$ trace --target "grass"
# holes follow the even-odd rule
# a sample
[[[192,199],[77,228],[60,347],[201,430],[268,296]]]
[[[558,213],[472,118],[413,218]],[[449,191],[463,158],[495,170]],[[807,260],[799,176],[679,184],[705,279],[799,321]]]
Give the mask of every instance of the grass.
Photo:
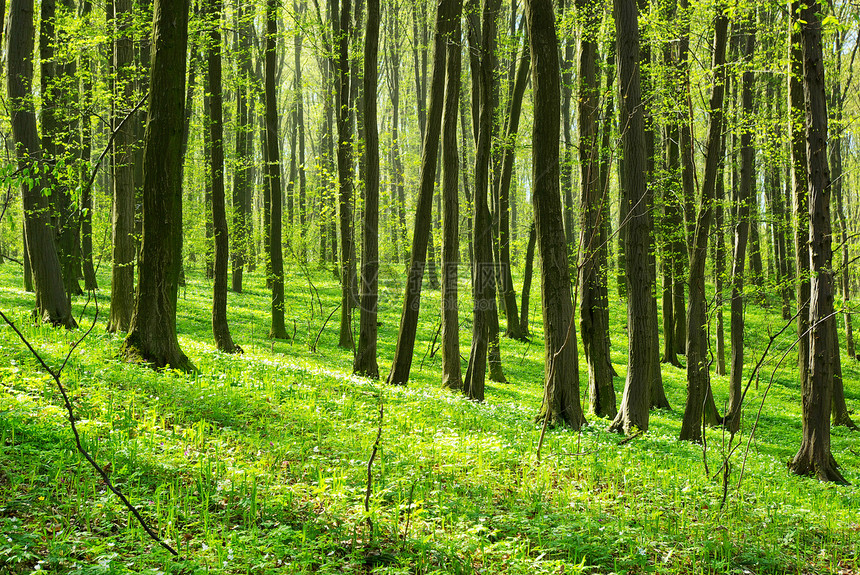
[[[288,265],[286,298],[289,341],[268,341],[269,301],[261,275],[250,275],[244,295],[228,294],[232,337],[246,352],[234,357],[214,351],[210,327],[211,284],[191,269],[180,299],[178,322],[181,346],[200,370],[196,375],[153,371],[117,358],[122,339],[96,327],[63,371],[87,447],[160,534],[181,551],[178,561],[147,537],[77,452],[58,392],[8,326],[0,329],[0,573],[343,573],[855,573],[860,565],[860,456],[856,432],[833,429],[833,452],[852,486],[827,485],[788,474],[786,464],[800,443],[800,393],[791,352],[776,366],[792,335],[780,338],[765,363],[761,381],[747,397],[741,448],[732,458],[725,506],[720,468],[729,438],[719,429],[709,430],[707,448],[677,441],[685,393],[685,371],[664,364],[663,378],[673,410],[652,412],[649,432],[630,441],[606,431],[609,422],[591,415],[584,430],[549,429],[539,464],[534,457],[541,427],[533,421],[542,397],[543,355],[538,291],[533,292],[532,343],[503,340],[503,361],[510,385],[488,384],[486,403],[476,404],[440,389],[440,358],[429,351],[438,323],[439,292],[425,290],[410,386],[397,388],[351,375],[352,351],[337,349],[337,313],[322,330],[325,318],[339,301],[339,289],[330,271],[311,268],[309,279],[296,265]],[[34,324],[28,314],[33,298],[21,290],[20,267],[0,265],[0,304],[52,366],[58,366],[81,331],[65,332]],[[381,288],[379,367],[387,374],[398,330],[403,271],[386,269]],[[751,368],[767,342],[767,330],[781,326],[777,308],[748,307],[747,364]],[[614,382],[620,400],[626,361],[625,305],[612,300],[612,359],[621,377]],[[843,358],[847,401],[852,409],[860,402],[860,368]],[[380,448],[374,463],[369,513],[364,508],[368,459],[378,431],[380,402],[384,407]],[[471,329],[468,278],[461,280],[462,352],[467,355]],[[739,474],[749,431],[774,372],[739,488]],[[726,377],[712,378],[718,406],[728,397]],[[110,305],[104,289],[99,295],[100,323]],[[81,323],[87,327],[95,306],[88,305]]]

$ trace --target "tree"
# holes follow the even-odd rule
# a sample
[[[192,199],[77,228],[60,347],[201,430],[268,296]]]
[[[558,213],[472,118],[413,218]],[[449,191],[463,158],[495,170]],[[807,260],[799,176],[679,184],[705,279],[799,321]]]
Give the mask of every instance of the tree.
[[[680,436],[682,440],[701,441],[704,424],[717,424],[718,418],[711,393],[708,354],[707,313],[707,300],[705,292],[705,268],[710,230],[713,220],[714,202],[722,154],[723,106],[726,73],[725,64],[728,30],[728,19],[719,3],[714,20],[714,36],[712,70],[714,81],[709,105],[710,117],[705,168],[693,246],[691,252],[689,275],[689,300],[687,318],[687,396]]]
[[[188,8],[185,0],[155,0],[152,36],[153,43],[146,129],[144,137],[143,232],[140,254],[140,270],[129,332],[123,346],[123,354],[126,358],[145,361],[155,367],[169,367],[188,371],[196,368],[179,347],[176,332],[176,310],[183,238],[181,174],[187,40]]]
[[[337,13],[338,0],[333,0],[332,19],[334,43],[337,49],[335,61],[337,105],[335,111],[338,138],[337,155],[337,165],[339,185],[338,205],[339,210],[341,302],[340,314],[339,347],[353,349],[352,323],[353,293],[353,271],[355,249],[353,239],[352,216],[353,189],[352,176],[352,126],[350,118],[350,103],[349,44],[352,33],[351,16],[351,0],[342,0],[339,17]]]
[[[43,191],[45,166],[42,161],[31,89],[33,77],[33,54],[35,41],[34,12],[32,0],[13,0],[10,4],[7,59],[8,63],[7,90],[13,137],[19,169],[29,175],[21,183],[22,201],[25,215],[24,221],[25,246],[29,258],[36,299],[35,312],[42,321],[71,328],[76,327],[62,277],[59,258],[55,247],[50,223],[48,197]]]
[[[213,332],[217,348],[221,351],[231,353],[239,351],[232,339],[227,320],[227,282],[229,253],[228,248],[228,231],[225,202],[224,175],[223,117],[221,49],[221,14],[223,7],[222,0],[207,0],[207,17],[209,29],[208,60],[208,76],[210,89],[209,108],[208,112],[211,150],[212,214],[214,239],[213,294],[212,320]]]
[[[378,40],[380,23],[380,11],[379,0],[368,0],[367,6],[368,10],[365,39],[364,56],[364,109],[363,118],[365,125],[365,193],[362,249],[360,324],[359,340],[354,365],[354,372],[378,379],[379,371],[376,358],[377,330],[378,276],[379,271],[378,250],[379,174],[379,148],[377,122],[377,105],[375,95],[377,91]]]
[[[442,134],[442,162],[443,178],[442,187],[443,211],[442,276],[441,282],[442,298],[441,352],[442,356],[442,387],[460,391],[463,387],[460,359],[458,290],[459,232],[458,163],[457,128],[460,94],[461,54],[458,41],[463,33],[458,22],[454,35],[454,42],[446,46],[446,79]],[[458,0],[457,21],[462,7]]]
[[[108,332],[129,331],[135,302],[134,283],[135,242],[134,235],[135,188],[133,159],[136,142],[132,123],[128,122],[118,125],[124,116],[123,107],[129,105],[133,96],[133,83],[132,0],[113,0],[113,18],[115,29],[115,37],[113,45],[113,66],[115,73],[112,107],[112,126],[116,133],[114,140],[112,158],[113,178],[111,303],[107,327]]]
[[[527,0],[526,8],[532,64],[532,76],[534,111],[532,172],[534,188],[533,199],[536,232],[541,258],[543,317],[544,321],[546,386],[542,417],[556,423],[564,423],[576,429],[585,424],[579,398],[578,370],[574,364],[576,341],[570,337],[574,321],[567,248],[565,240],[559,178],[560,103],[558,42],[555,29],[555,18],[551,0]]]
[[[615,392],[613,385],[608,334],[609,330],[608,295],[606,286],[607,248],[607,237],[604,219],[609,201],[608,190],[600,187],[600,144],[598,130],[599,94],[600,81],[597,72],[597,37],[599,30],[598,6],[589,0],[579,0],[578,7],[585,14],[580,44],[579,83],[579,157],[581,172],[581,219],[579,249],[580,330],[588,368],[589,379],[588,385],[591,410],[598,416],[613,418],[617,412]]]
[[[822,481],[846,483],[830,450],[830,414],[835,370],[833,348],[835,342],[836,322],[834,315],[834,282],[832,264],[830,201],[831,185],[827,152],[828,117],[825,90],[825,69],[822,46],[821,15],[825,7],[816,1],[800,7],[799,18],[803,69],[809,209],[810,283],[810,360],[808,380],[802,382],[802,438],[799,450],[789,464],[789,469],[799,475],[813,476]]]
[[[743,122],[740,140],[740,154],[741,158],[740,181],[735,202],[737,211],[733,251],[733,261],[731,274],[732,290],[730,307],[731,339],[730,389],[728,409],[725,419],[727,427],[734,433],[738,430],[740,424],[744,354],[744,271],[750,227],[749,213],[754,194],[755,170],[755,155],[753,145],[753,127],[747,123],[752,120],[753,111],[754,75],[751,67],[755,42],[754,15],[748,15],[743,27],[742,51],[745,65],[741,85],[742,113]]]
[[[651,310],[656,311],[651,293],[654,280],[649,254],[651,227],[649,211],[651,204],[646,178],[646,155],[645,122],[642,104],[639,63],[639,30],[637,5],[634,0],[614,0],[620,97],[619,106],[623,151],[622,186],[628,207],[625,228],[625,270],[627,287],[628,371],[620,408],[610,427],[612,431],[629,433],[635,428],[647,431],[652,386],[659,369],[657,347],[658,343],[656,317],[652,317]]]
[[[286,339],[287,335],[284,320],[284,278],[282,244],[282,204],[280,170],[280,154],[278,126],[277,98],[275,80],[277,24],[277,0],[268,0],[266,6],[266,18],[265,85],[266,164],[267,170],[266,177],[270,200],[270,216],[269,259],[271,267],[272,299],[272,321],[269,336],[275,339]]]
[[[232,192],[233,214],[231,289],[238,294],[243,291],[243,272],[248,256],[251,214],[246,208],[251,194],[250,166],[253,148],[253,124],[249,109],[248,100],[252,72],[250,50],[251,20],[245,3],[239,3],[237,10],[237,28],[235,45],[237,64],[235,149],[235,167]]]
[[[457,0],[440,0],[437,7],[436,30],[427,119],[419,176],[419,192],[416,204],[412,247],[397,342],[391,370],[387,379],[388,384],[405,385],[409,379],[420,307],[421,292],[431,221],[431,211],[443,107],[446,45],[455,29]]]

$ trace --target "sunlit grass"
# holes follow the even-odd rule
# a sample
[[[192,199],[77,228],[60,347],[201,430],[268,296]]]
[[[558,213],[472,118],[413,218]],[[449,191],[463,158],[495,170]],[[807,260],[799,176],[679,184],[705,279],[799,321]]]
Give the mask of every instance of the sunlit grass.
[[[154,371],[118,360],[121,339],[97,327],[72,357],[62,376],[72,395],[86,445],[162,536],[179,549],[183,559],[177,562],[149,539],[76,452],[57,391],[8,327],[0,328],[0,570],[28,574],[37,569],[59,573],[265,573],[269,572],[500,573],[809,573],[856,569],[860,547],[860,494],[857,487],[825,485],[790,475],[785,468],[800,439],[800,395],[792,352],[769,379],[795,330],[777,342],[747,398],[740,449],[732,457],[725,505],[721,465],[730,439],[719,428],[708,431],[706,448],[677,441],[685,393],[685,370],[663,365],[663,379],[673,411],[652,412],[649,433],[620,445],[622,437],[607,432],[608,421],[592,416],[584,430],[549,429],[539,463],[534,456],[541,427],[533,421],[542,398],[543,356],[538,281],[532,295],[532,342],[502,341],[507,385],[489,383],[486,403],[476,404],[440,389],[440,359],[432,344],[438,326],[439,292],[425,289],[410,385],[398,388],[351,375],[352,351],[337,348],[338,313],[320,331],[327,316],[339,303],[339,288],[331,271],[311,268],[313,289],[298,266],[287,266],[287,341],[269,341],[269,299],[261,275],[246,276],[246,293],[228,295],[232,337],[247,353],[234,357],[215,351],[210,328],[211,283],[191,269],[179,299],[179,341],[200,371],[196,375]],[[20,291],[20,268],[0,266],[0,303],[52,366],[59,365],[80,330],[68,333],[31,323],[32,295]],[[380,309],[379,368],[387,374],[397,336],[404,272],[391,269],[384,278]],[[751,367],[782,323],[776,310],[748,306],[747,365]],[[613,358],[619,401],[626,372],[625,304],[611,296]],[[851,483],[860,482],[860,452],[855,435],[841,427],[833,431],[833,453]],[[364,504],[368,458],[378,431],[380,402],[383,406],[382,439],[374,466],[369,529]],[[468,273],[463,269],[460,294],[462,355],[467,356],[471,329]],[[845,359],[844,371],[849,408],[860,402],[858,365]],[[727,399],[727,377],[712,378],[718,406]],[[745,449],[764,391],[768,390],[755,438]],[[99,296],[100,314],[110,305],[104,290]]]

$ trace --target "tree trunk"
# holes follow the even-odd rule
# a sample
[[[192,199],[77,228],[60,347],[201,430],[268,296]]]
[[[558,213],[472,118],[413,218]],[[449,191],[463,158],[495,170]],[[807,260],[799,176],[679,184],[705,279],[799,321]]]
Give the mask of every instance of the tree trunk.
[[[597,6],[584,0],[580,0],[577,6],[584,16],[580,45],[579,78],[579,162],[581,170],[581,220],[579,246],[580,333],[588,367],[590,408],[597,416],[612,418],[618,413],[613,382],[610,355],[606,333],[609,329],[608,298],[606,292],[606,230],[603,219],[609,199],[607,190],[600,188],[600,152],[598,134],[599,89],[600,85],[597,69],[597,44],[600,20]]]
[[[133,77],[131,69],[133,62],[133,50],[131,34],[131,14],[132,6],[130,0],[114,0],[115,37],[113,49],[113,67],[115,71],[113,109],[113,128],[116,132],[112,153],[113,164],[112,257],[111,302],[107,328],[108,332],[129,331],[135,301],[134,272],[135,247],[134,228],[134,215],[135,189],[133,173],[133,158],[135,143],[133,123],[128,122],[118,127],[123,115],[121,110],[131,105],[133,94]]]
[[[265,68],[265,94],[266,154],[267,177],[271,212],[270,216],[269,259],[271,267],[272,293],[272,321],[269,337],[275,339],[287,339],[284,317],[284,278],[282,244],[282,209],[280,153],[278,127],[278,116],[275,77],[277,25],[277,0],[267,0],[266,9],[267,32],[266,37]]]
[[[470,399],[483,401],[488,355],[498,350],[498,320],[496,304],[496,273],[493,252],[493,224],[487,200],[490,183],[491,143],[493,128],[494,101],[493,94],[496,35],[495,19],[500,7],[500,0],[485,0],[481,25],[481,45],[471,47],[479,53],[479,67],[472,69],[472,75],[479,78],[478,136],[476,142],[473,241],[474,252],[473,269],[473,325],[471,349],[464,382],[464,392]],[[504,381],[504,376],[500,372],[500,364],[498,357],[490,359],[490,379]],[[470,38],[476,36],[470,32]]]
[[[446,45],[455,29],[458,0],[440,0],[437,12],[436,30],[427,123],[419,176],[419,192],[416,205],[412,247],[398,337],[391,371],[387,379],[388,384],[405,385],[408,381],[412,362],[421,294],[421,289],[431,222],[430,218],[443,107]]]
[[[144,141],[143,234],[140,258],[140,270],[131,325],[123,347],[123,355],[128,359],[144,361],[156,367],[170,366],[180,370],[193,370],[194,366],[180,348],[176,334],[176,307],[182,248],[182,188],[181,175],[184,104],[185,61],[187,45],[188,9],[184,0],[155,0],[152,35],[154,50],[152,55],[147,126]]]
[[[529,227],[529,233],[523,275],[524,275],[520,311],[520,325],[524,338],[530,337],[529,324],[529,302],[534,264],[534,256],[536,241],[536,233],[534,221]]]
[[[714,202],[722,154],[723,105],[726,73],[725,69],[728,20],[718,4],[714,24],[714,38],[712,72],[715,77],[710,103],[710,119],[705,168],[693,247],[690,260],[686,355],[687,359],[687,397],[680,435],[681,440],[701,442],[703,434],[703,425],[716,425],[719,419],[710,388],[707,324],[707,300],[705,292],[705,269],[709,234],[713,218]]]
[[[98,289],[93,260],[92,233],[92,216],[93,206],[92,185],[85,185],[82,190],[81,201],[80,227],[81,257],[85,289],[89,291]],[[83,179],[89,176],[88,172],[92,146],[92,127],[89,114],[81,113],[81,145],[80,156],[82,163]],[[86,101],[91,100],[93,91],[92,77],[93,63],[89,57],[81,55],[80,67],[87,69],[81,82],[81,97]],[[92,3],[88,0],[84,0],[81,4],[80,17],[88,24],[91,20]]]
[[[795,26],[796,18],[792,18],[789,24],[791,37],[789,87],[789,119],[791,138],[792,159],[795,250],[797,280],[796,285],[798,356],[799,380],[807,383],[809,376],[810,346],[809,319],[810,291],[809,212],[809,183],[807,169],[807,155],[804,123],[803,58],[799,28]],[[800,9],[800,2],[792,2],[791,13],[797,15]]]
[[[799,475],[813,476],[822,481],[846,483],[830,450],[830,417],[835,369],[833,352],[836,342],[836,320],[833,314],[834,304],[830,211],[830,178],[827,153],[827,126],[828,120],[825,91],[825,71],[822,46],[820,14],[825,8],[817,2],[801,7],[799,15],[801,47],[803,58],[803,85],[806,116],[806,136],[809,201],[809,237],[811,278],[810,287],[810,363],[808,380],[802,383],[802,403],[803,424],[801,446],[789,465],[789,469]]]
[[[610,427],[612,431],[630,433],[636,428],[644,431],[648,429],[649,408],[651,403],[651,391],[659,369],[658,338],[655,312],[652,295],[654,281],[649,252],[652,229],[648,212],[652,204],[646,180],[647,168],[645,126],[640,82],[638,9],[634,0],[614,0],[620,97],[620,124],[623,140],[622,186],[625,190],[625,199],[628,203],[625,242],[626,289],[628,296],[628,372],[620,409]]]
[[[457,23],[453,43],[446,47],[446,78],[442,136],[442,162],[443,174],[442,193],[443,199],[442,292],[441,296],[442,302],[441,350],[442,358],[442,386],[447,389],[463,390],[460,356],[458,293],[459,253],[459,237],[458,156],[457,125],[459,113],[461,62],[459,41],[462,35],[459,13],[462,7],[461,2],[457,1]]]
[[[35,33],[33,0],[12,0],[10,8],[7,61],[8,65],[7,86],[13,138],[19,169],[32,173],[37,169],[43,169],[31,89],[33,77],[33,57]],[[24,224],[25,244],[29,260],[36,297],[36,313],[41,320],[56,325],[62,325],[70,329],[76,327],[64,286],[59,260],[54,243],[50,224],[48,199],[38,182],[38,178],[34,178],[31,184],[22,183],[21,193],[25,217]]]
[[[578,430],[586,422],[580,405],[576,342],[573,332],[574,319],[567,248],[565,240],[559,185],[560,102],[558,44],[551,0],[527,0],[526,11],[532,60],[532,77],[534,110],[532,170],[535,226],[541,257],[542,293],[545,345],[545,388],[541,419],[546,418],[553,423],[564,423]]]
[[[687,0],[679,0],[680,15],[682,26],[678,48],[678,64],[680,71],[680,89],[682,110],[679,115],[679,141],[681,158],[681,177],[683,209],[686,228],[685,241],[689,258],[693,243],[696,223],[695,202],[695,175],[696,171],[694,153],[695,149],[692,128],[693,118],[689,117],[691,106],[690,68],[689,61],[689,39],[691,11]],[[676,268],[675,284],[673,288],[675,333],[674,337],[677,353],[682,355],[686,354],[687,329],[686,306],[684,302],[685,283],[682,278],[685,263],[683,259]]]
[[[514,162],[516,141],[517,139],[523,98],[528,82],[530,66],[530,57],[528,45],[524,44],[511,99],[504,139],[505,143],[502,147],[501,168],[498,194],[499,230],[500,290],[506,312],[507,328],[506,336],[515,339],[524,339],[519,323],[515,293],[511,271],[510,242],[511,231],[510,218],[510,191]]]
[[[206,20],[209,27],[208,62],[208,76],[211,94],[209,101],[210,106],[208,112],[211,149],[212,212],[215,249],[214,258],[214,271],[212,319],[213,334],[217,348],[222,352],[233,353],[240,350],[232,340],[227,319],[227,282],[229,251],[228,247],[229,243],[225,201],[224,170],[222,78],[221,47],[221,16],[223,8],[222,0],[207,0],[208,7]]]
[[[376,356],[377,339],[378,273],[379,269],[378,252],[379,163],[379,153],[377,119],[377,104],[375,96],[377,92],[378,41],[379,33],[380,11],[379,0],[367,0],[368,7],[364,52],[363,120],[365,125],[365,192],[362,252],[360,323],[358,347],[354,364],[354,372],[376,379],[380,378]]]
[[[294,41],[294,52],[296,91],[296,124],[295,129],[297,134],[298,152],[298,190],[297,207],[299,223],[300,245],[300,257],[306,258],[306,236],[307,202],[306,155],[305,144],[305,121],[302,64],[302,26],[296,26]],[[306,10],[306,4],[303,0],[299,3],[293,3],[295,13],[297,18],[301,18]]]
[[[354,251],[352,217],[353,190],[352,175],[352,127],[350,119],[350,102],[349,47],[352,34],[351,15],[351,0],[342,0],[339,17],[337,13],[338,0],[334,0],[332,12],[333,36],[336,47],[336,55],[335,64],[337,105],[335,111],[338,139],[337,153],[339,225],[340,237],[340,264],[341,298],[339,337],[339,347],[346,349],[353,349],[352,320],[353,298],[352,271]]]
[[[236,112],[235,153],[237,165],[234,174],[232,197],[233,207],[233,221],[231,287],[234,292],[241,293],[243,289],[243,273],[245,264],[248,258],[248,241],[250,232],[247,224],[251,219],[251,213],[246,211],[247,199],[251,194],[250,164],[252,160],[251,152],[253,128],[253,124],[248,104],[249,85],[251,78],[250,47],[250,32],[251,22],[246,6],[240,2],[238,9],[236,53],[238,81],[236,95]]]

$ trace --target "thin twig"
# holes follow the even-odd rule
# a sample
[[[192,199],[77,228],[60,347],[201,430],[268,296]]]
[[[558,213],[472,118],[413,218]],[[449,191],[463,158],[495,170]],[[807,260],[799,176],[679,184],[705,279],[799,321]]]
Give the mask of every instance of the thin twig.
[[[364,506],[367,517],[367,522],[370,532],[371,538],[373,533],[373,523],[370,514],[369,503],[372,491],[372,465],[376,456],[380,442],[382,433],[383,418],[384,412],[384,405],[380,396],[379,411],[379,421],[377,434],[367,465],[367,479]]]
[[[171,546],[159,537],[148,524],[137,509],[118,488],[114,486],[106,472],[83,447],[77,427],[72,405],[67,393],[60,379],[60,375],[74,350],[92,331],[97,323],[98,315],[97,305],[92,324],[86,332],[77,340],[71,346],[60,369],[56,371],[49,366],[13,322],[0,309],[0,317],[9,325],[54,381],[63,398],[68,417],[74,436],[77,450],[97,471],[107,486],[123,503],[150,537],[174,556],[179,557],[178,552]]]

